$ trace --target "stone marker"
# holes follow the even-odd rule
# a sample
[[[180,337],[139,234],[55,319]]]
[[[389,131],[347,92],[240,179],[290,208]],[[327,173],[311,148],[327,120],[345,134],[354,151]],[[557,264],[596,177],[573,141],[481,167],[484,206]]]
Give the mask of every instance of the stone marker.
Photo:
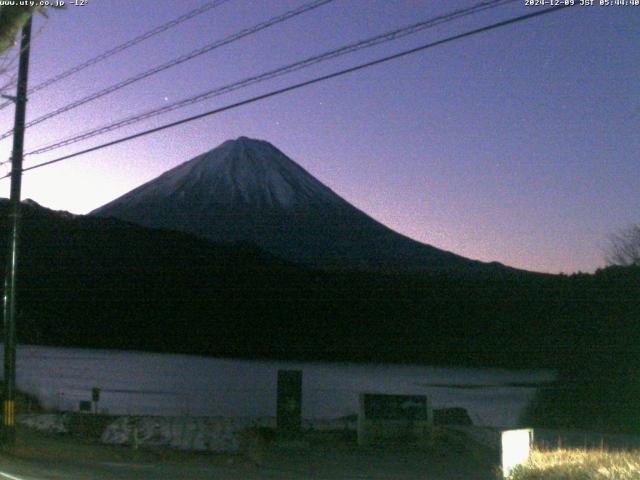
[[[300,432],[302,415],[302,370],[278,370],[277,397],[277,426],[278,432],[287,435],[294,435]]]

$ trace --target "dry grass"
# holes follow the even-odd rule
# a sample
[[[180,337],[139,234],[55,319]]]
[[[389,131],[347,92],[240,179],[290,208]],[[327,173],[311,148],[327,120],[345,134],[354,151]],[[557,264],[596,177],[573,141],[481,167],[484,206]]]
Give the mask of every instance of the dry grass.
[[[628,451],[617,451],[570,449],[559,449],[547,451],[537,450],[532,451],[528,462],[515,468],[509,478],[514,480],[640,480],[640,450]]]

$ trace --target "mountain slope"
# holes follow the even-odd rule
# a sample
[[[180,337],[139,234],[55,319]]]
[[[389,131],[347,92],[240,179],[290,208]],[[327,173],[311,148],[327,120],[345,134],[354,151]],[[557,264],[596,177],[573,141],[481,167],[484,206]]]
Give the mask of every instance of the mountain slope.
[[[18,282],[18,339],[22,343],[193,353],[204,355],[387,362],[391,361],[478,365],[531,366],[583,365],[596,355],[608,361],[617,357],[627,365],[636,357],[640,334],[637,319],[640,314],[640,269],[608,269],[594,275],[558,276],[525,274],[508,270],[479,270],[468,276],[435,270],[414,274],[384,274],[379,272],[325,271],[301,267],[270,256],[253,247],[216,244],[181,232],[150,229],[117,220],[55,212],[32,204],[24,204]],[[0,200],[0,252],[6,252],[8,233],[8,201]],[[4,275],[4,262],[0,262],[0,275]]]
[[[230,141],[171,170],[91,213],[103,217],[110,216],[149,227],[171,229],[187,232],[216,241],[233,242],[251,242],[274,254],[299,263],[332,268],[357,268],[395,270],[418,270],[426,268],[475,268],[487,265],[414,241],[395,232],[376,221],[344,200],[268,142],[241,137]]]
[[[185,233],[146,228],[111,218],[106,219],[52,211],[25,201],[19,265],[18,298],[18,336],[20,343],[42,343],[52,345],[166,351],[222,356],[379,361],[415,361],[457,363],[495,363],[493,340],[501,341],[500,329],[504,328],[505,312],[495,317],[496,304],[503,303],[511,313],[526,296],[511,294],[514,275],[499,276],[479,274],[466,282],[443,275],[418,277],[359,272],[328,272],[301,267],[273,257],[251,246],[216,244]],[[0,199],[0,251],[6,252],[8,233],[8,202]],[[4,262],[0,262],[0,275],[4,275]]]

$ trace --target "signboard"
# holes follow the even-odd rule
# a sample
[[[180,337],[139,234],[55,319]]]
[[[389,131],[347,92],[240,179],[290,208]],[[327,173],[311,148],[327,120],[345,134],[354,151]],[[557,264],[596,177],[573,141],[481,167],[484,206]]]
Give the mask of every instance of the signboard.
[[[360,410],[358,416],[358,444],[367,445],[390,440],[411,441],[430,441],[433,422],[433,414],[428,397],[424,395],[409,395],[362,393],[360,397]]]
[[[364,414],[366,419],[379,420],[428,420],[428,405],[426,396],[412,395],[372,394],[363,394],[363,400]]]

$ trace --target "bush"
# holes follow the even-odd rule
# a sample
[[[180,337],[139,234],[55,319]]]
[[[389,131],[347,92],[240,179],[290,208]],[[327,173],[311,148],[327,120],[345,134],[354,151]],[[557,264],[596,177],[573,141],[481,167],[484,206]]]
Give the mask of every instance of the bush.
[[[520,419],[522,423],[530,426],[557,429],[577,429],[603,432],[640,434],[640,386],[637,380],[640,370],[634,359],[628,358],[609,360],[594,359],[584,360],[581,366],[561,372],[557,382],[553,385],[540,389]]]
[[[582,450],[578,449],[572,450],[559,449],[551,451],[532,450],[528,463],[515,467],[508,479],[511,480],[637,480],[640,476],[640,450],[630,451]]]

